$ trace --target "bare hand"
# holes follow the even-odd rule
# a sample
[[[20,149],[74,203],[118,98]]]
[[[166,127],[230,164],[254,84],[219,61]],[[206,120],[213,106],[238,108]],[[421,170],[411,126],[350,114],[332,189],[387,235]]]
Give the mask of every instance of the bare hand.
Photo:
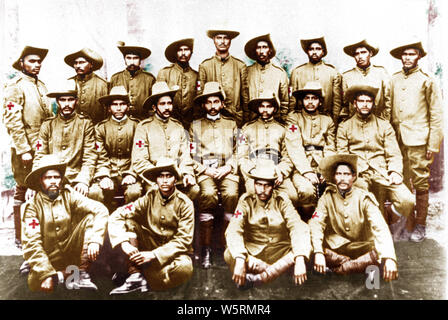
[[[136,183],[136,178],[133,176],[129,174],[125,176],[122,181],[122,185],[131,185]]]
[[[304,257],[303,256],[299,256],[295,258],[294,276],[294,280],[296,285],[300,285],[304,283],[307,279],[307,275]]]
[[[127,256],[131,256],[136,253],[138,252],[138,248],[137,248],[130,244],[130,242],[126,241],[127,242],[122,242],[121,245],[122,250]]]
[[[396,262],[392,259],[386,259],[384,264],[383,275],[384,280],[387,281],[396,280],[398,277],[398,271]]]
[[[230,173],[232,169],[233,168],[229,165],[227,165],[217,168],[215,176],[215,179],[220,180]]]
[[[88,257],[91,261],[95,261],[97,258],[99,253],[100,245],[97,243],[91,242],[93,243],[89,243],[87,250],[87,253]]]
[[[77,183],[74,188],[75,190],[85,196],[87,196],[88,192],[88,186],[86,184],[79,182],[81,183]]]
[[[428,160],[432,159],[433,155],[433,152],[432,151],[427,151],[426,154],[427,161]]]
[[[245,284],[246,272],[246,264],[244,259],[240,258],[236,258],[235,263],[234,270],[233,274],[232,279],[237,285],[242,286]]]
[[[192,175],[188,174],[184,176],[183,181],[184,187],[187,187],[192,186],[196,184],[196,180],[195,179]]]
[[[214,179],[218,172],[216,168],[214,168],[208,167],[205,172],[205,176],[206,175],[212,178],[213,179]]]
[[[400,185],[403,181],[403,177],[397,173],[395,172],[391,172],[389,176],[389,183],[392,185]]]
[[[152,251],[140,251],[135,253],[130,256],[130,260],[139,266],[143,264],[148,263],[155,259],[157,259]]]
[[[277,169],[277,174],[278,176],[276,180],[275,181],[275,187],[276,187],[280,186],[283,182],[284,178],[283,179],[283,174],[278,170]]]
[[[316,173],[312,172],[308,172],[304,174],[304,177],[308,179],[313,185],[315,185],[319,184],[319,179]]]
[[[314,257],[314,270],[320,273],[325,274],[326,268],[326,262],[324,254],[320,253],[316,253]]]
[[[28,165],[32,162],[33,158],[31,153],[29,152],[22,154],[21,157],[22,161],[24,165]]]
[[[27,201],[31,200],[35,195],[36,193],[37,192],[33,190],[29,188],[28,188],[25,195],[25,200]]]
[[[101,189],[106,190],[113,190],[114,186],[114,184],[112,180],[109,177],[105,177],[101,179],[99,184],[101,188]]]
[[[46,292],[52,292],[54,288],[53,278],[51,277],[47,277],[41,284],[41,286],[40,290]]]

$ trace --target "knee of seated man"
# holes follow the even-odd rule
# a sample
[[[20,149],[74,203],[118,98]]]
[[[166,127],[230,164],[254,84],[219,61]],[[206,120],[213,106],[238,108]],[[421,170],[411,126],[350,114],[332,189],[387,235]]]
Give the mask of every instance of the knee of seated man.
[[[89,198],[100,202],[104,202],[104,195],[103,191],[99,185],[100,184],[94,183],[89,189],[88,196]]]
[[[142,192],[142,186],[139,184],[137,183],[126,186],[125,195],[126,203],[131,202],[137,199],[141,196]]]

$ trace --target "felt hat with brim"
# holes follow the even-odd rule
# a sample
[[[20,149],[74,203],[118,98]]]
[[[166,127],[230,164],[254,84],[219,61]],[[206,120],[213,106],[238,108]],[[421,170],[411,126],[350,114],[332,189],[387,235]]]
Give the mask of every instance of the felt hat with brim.
[[[269,59],[271,59],[276,56],[276,51],[270,37],[270,34],[265,34],[252,39],[247,42],[244,48],[244,50],[246,54],[249,58],[253,60],[257,60],[256,50],[258,43],[258,42],[262,41],[267,42],[271,50],[270,54]]]
[[[167,171],[172,173],[176,178],[176,180],[180,180],[181,176],[178,170],[178,168],[174,160],[169,158],[160,158],[157,162],[155,167],[154,167],[147,169],[143,172],[143,176],[147,179],[151,181],[156,182],[157,177],[159,176],[161,172]]]
[[[124,57],[127,54],[134,54],[139,56],[141,60],[143,60],[147,58],[151,55],[151,50],[147,48],[139,46],[134,45],[128,46],[130,45],[125,45],[125,42],[121,41],[120,40],[117,44],[118,49],[120,50]]]
[[[363,40],[354,44],[349,45],[343,48],[344,52],[348,55],[354,57],[356,49],[360,47],[366,47],[368,50],[372,51],[372,57],[376,55],[379,51],[379,48],[375,47],[372,45],[368,43],[366,39]]]
[[[182,39],[174,42],[167,46],[166,50],[165,51],[165,56],[167,60],[173,63],[176,63],[177,59],[177,52],[179,49],[179,47],[184,45],[188,47],[192,51],[193,51],[194,43],[194,39],[192,38],[185,38],[187,39]]]
[[[273,92],[266,92],[260,96],[249,101],[248,106],[249,109],[258,114],[258,108],[260,103],[264,101],[268,101],[272,103],[276,108],[276,112],[278,112],[280,104],[279,100],[275,93]]]
[[[319,165],[320,172],[327,182],[335,184],[334,176],[336,168],[339,164],[344,164],[342,163],[348,164],[352,167],[357,177],[357,164],[358,156],[353,154],[333,154],[335,155],[328,156],[322,159]]]
[[[25,181],[25,185],[30,188],[36,191],[41,191],[41,177],[46,171],[51,170],[58,170],[63,178],[64,177],[67,163],[62,163],[59,156],[55,154],[51,154],[47,155],[44,155],[36,165],[35,163],[33,170],[26,176]]]
[[[257,159],[256,163],[254,168],[249,171],[251,172],[244,172],[248,177],[257,180],[275,181],[278,177],[277,173],[277,169],[275,165],[274,161],[267,159]]]
[[[300,42],[303,50],[307,53],[309,46],[313,43],[318,43],[322,46],[323,52],[324,52],[323,57],[327,55],[327,49],[324,37],[318,37],[320,38],[305,39],[301,39]]]
[[[416,43],[412,43],[400,46],[390,51],[390,53],[393,57],[397,59],[401,59],[402,54],[404,50],[409,49],[415,49],[419,50],[421,58],[422,56],[423,58],[427,54],[424,49],[421,42],[414,42]]]
[[[223,34],[227,35],[230,39],[232,39],[238,36],[240,33],[236,31],[224,30],[207,30],[207,36],[212,39],[217,35]]]
[[[295,91],[291,94],[298,100],[302,100],[301,99],[308,94],[313,94],[319,96],[321,99],[324,96],[322,88],[321,83],[316,81],[308,81],[303,88]]]
[[[203,92],[199,95],[194,98],[194,102],[197,104],[201,104],[207,97],[214,96],[219,96],[223,102],[225,99],[225,93],[221,86],[218,82],[208,82],[206,83],[205,83]]]
[[[129,98],[128,93],[125,88],[124,86],[116,86],[111,89],[111,90],[109,94],[98,98],[98,101],[105,106],[109,106],[114,100],[122,100],[129,104]]]
[[[71,54],[67,55],[64,59],[64,60],[69,66],[73,67],[76,59],[82,57],[91,62],[93,66],[92,69],[93,71],[97,70],[101,68],[103,64],[103,60],[101,56],[97,53],[91,49],[87,48],[86,48],[81,49],[81,50]]]
[[[169,87],[166,82],[162,81],[159,81],[154,83],[152,87],[152,95],[150,96],[144,101],[143,108],[151,108],[153,104],[154,105],[157,104],[158,99],[161,97],[166,96],[170,96],[172,99],[179,90],[179,88],[176,84],[173,88],[169,88]]]
[[[20,60],[29,55],[38,55],[41,59],[42,62],[45,58],[49,50],[48,49],[40,48],[29,46],[25,46],[21,53],[19,57],[12,65],[14,69],[21,71],[22,69],[20,64]]]
[[[77,91],[76,84],[74,80],[66,80],[59,82],[59,87],[55,88],[54,90],[47,93],[47,97],[52,98],[57,98],[63,96],[77,96]]]
[[[374,100],[378,92],[379,88],[374,87],[367,85],[354,85],[350,87],[349,87],[346,93],[347,101],[352,102],[354,101],[357,95],[361,94],[365,94],[371,96]]]

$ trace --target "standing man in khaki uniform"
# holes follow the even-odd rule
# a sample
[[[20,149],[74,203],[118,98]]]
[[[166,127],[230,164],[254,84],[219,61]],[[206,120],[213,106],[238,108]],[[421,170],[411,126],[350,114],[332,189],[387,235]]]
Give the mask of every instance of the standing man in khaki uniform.
[[[321,273],[326,273],[327,269],[338,274],[364,273],[368,265],[382,265],[383,278],[387,281],[394,280],[398,277],[397,262],[393,242],[387,226],[378,207],[378,203],[370,193],[353,185],[357,177],[357,155],[338,154],[324,158],[320,165],[322,174],[329,184],[324,194],[319,200],[317,209],[308,223],[311,230],[311,240],[314,252],[314,270]]]
[[[128,257],[128,271],[130,275],[122,286],[116,288],[110,292],[111,295],[128,293],[137,290],[144,292],[150,290],[166,290],[180,285],[186,282],[193,275],[193,264],[188,254],[192,249],[194,222],[194,207],[192,201],[184,194],[176,189],[176,180],[182,179],[173,159],[160,158],[155,166],[146,170],[143,174],[146,178],[157,183],[158,188],[154,188],[136,201],[117,209],[109,218],[109,232],[111,243],[113,247],[119,246]]]
[[[210,268],[212,263],[211,256],[211,240],[213,232],[213,226],[219,201],[218,190],[221,194],[222,204],[224,212],[223,225],[221,232],[221,242],[224,247],[224,232],[232,216],[238,201],[238,186],[239,180],[236,156],[236,140],[238,136],[238,129],[235,121],[221,114],[225,98],[224,93],[219,83],[215,82],[207,82],[202,94],[195,98],[195,102],[206,110],[206,116],[193,122],[190,128],[191,152],[194,161],[195,171],[200,189],[200,193],[198,198],[199,216],[200,222],[199,226],[200,244],[202,248],[202,268]]]
[[[135,132],[131,158],[132,162],[132,170],[136,173],[141,176],[146,169],[153,167],[160,158],[171,158],[177,162],[182,179],[177,182],[184,185],[178,187],[183,191],[193,200],[198,196],[199,188],[195,181],[193,161],[190,155],[190,147],[188,139],[188,132],[183,128],[182,124],[171,116],[173,109],[173,98],[178,91],[178,88],[170,89],[165,82],[156,82],[152,89],[152,95],[144,102],[144,108],[152,108],[155,114],[154,116],[139,123]]]
[[[4,94],[3,115],[3,121],[8,133],[12,139],[11,158],[11,165],[16,185],[14,192],[14,201],[13,208],[15,235],[15,244],[20,247],[21,236],[20,211],[20,206],[25,202],[27,189],[24,181],[26,176],[31,172],[40,126],[45,119],[53,115],[49,102],[46,96],[47,90],[44,83],[38,79],[42,62],[48,53],[48,49],[44,49],[28,46],[26,46],[22,51],[18,59],[13,63],[13,67],[22,72],[5,86]]]
[[[271,59],[275,57],[276,51],[274,46],[270,38],[270,34],[266,34],[252,39],[247,42],[244,48],[246,55],[251,59],[256,61],[255,63],[247,68],[247,75],[249,90],[249,99],[251,100],[263,95],[265,91],[271,92],[275,92],[280,101],[280,111],[277,116],[277,120],[283,123],[289,111],[288,76],[285,70],[271,63]],[[250,121],[257,117],[257,113],[251,113]]]
[[[310,234],[307,224],[303,222],[286,194],[274,190],[274,185],[277,178],[277,168],[271,160],[260,159],[251,174],[247,173],[253,181],[255,193],[246,193],[242,195],[226,232],[226,237],[228,246],[224,255],[225,260],[233,274],[232,279],[239,288],[248,288],[254,285],[259,285],[273,280],[294,266],[294,281],[297,286],[302,284],[307,280],[305,261],[309,259],[311,251]]]
[[[418,64],[419,59],[427,55],[419,41],[395,48],[390,52],[393,57],[401,60],[404,68],[392,76],[392,99],[393,103],[392,122],[396,132],[404,159],[404,182],[411,189],[410,180],[416,192],[416,227],[409,240],[418,242],[425,239],[426,232],[425,227],[428,210],[430,166],[434,158],[434,153],[439,152],[443,135],[442,98],[440,90],[435,80],[422,71]]]
[[[140,120],[146,119],[149,115],[148,110],[143,110],[143,104],[147,97],[151,96],[151,88],[155,81],[155,77],[150,73],[142,69],[141,68],[141,62],[146,59],[151,55],[150,49],[139,46],[126,46],[124,42],[118,42],[118,48],[123,55],[126,69],[111,76],[109,89],[118,86],[124,86],[129,95],[129,100],[130,104],[129,109],[129,114]]]
[[[28,278],[29,288],[33,291],[39,291],[52,292],[58,283],[62,283],[67,276],[66,268],[71,265],[76,265],[79,269],[79,278],[71,283],[66,283],[67,288],[97,290],[96,286],[91,280],[88,270],[91,263],[97,259],[104,240],[107,225],[108,209],[100,203],[82,196],[72,190],[64,187],[64,176],[66,164],[60,162],[57,155],[45,155],[36,164],[34,169],[26,178],[26,185],[38,193],[24,205],[23,224],[23,251],[24,259],[30,264],[30,272]]]
[[[196,86],[198,79],[198,72],[191,68],[189,64],[193,51],[194,39],[189,38],[176,41],[170,44],[165,51],[165,56],[172,64],[160,70],[157,76],[157,81],[162,81],[167,83],[170,88],[176,85],[180,88],[174,97],[174,111],[172,116],[183,123],[184,128],[188,130],[192,121],[198,117],[201,111],[196,110],[193,100],[196,95]]]
[[[375,104],[378,88],[362,85],[358,85],[349,88],[346,94],[347,99],[354,105],[356,112],[354,116],[340,124],[337,134],[337,153],[357,154],[358,158],[358,177],[357,186],[372,192],[381,205],[383,215],[391,224],[391,230],[395,239],[399,238],[404,225],[405,218],[413,214],[415,201],[412,194],[403,182],[403,160],[394,130],[390,122],[377,117],[374,113]],[[392,202],[392,212],[383,209],[383,204],[387,198]],[[401,223],[397,222],[402,214]]]
[[[307,55],[309,60],[310,61],[293,69],[290,80],[291,92],[294,92],[304,87],[309,81],[317,81],[321,83],[324,100],[322,108],[322,113],[334,118],[335,110],[339,110],[341,105],[341,89],[342,77],[335,67],[321,60],[327,55],[327,49],[324,37],[318,37],[320,38],[304,39],[300,40],[302,48]],[[301,102],[296,100],[296,99],[293,95],[290,99],[290,105],[289,112],[295,111],[297,103],[299,111],[302,107]]]
[[[122,190],[124,194],[124,201],[127,203],[136,199],[141,195],[142,187],[135,174],[131,169],[131,155],[135,130],[138,124],[138,120],[128,115],[130,99],[126,90],[123,86],[113,87],[108,95],[99,98],[99,100],[108,110],[110,116],[95,126],[95,131],[96,149],[98,156],[94,177],[94,182],[90,188],[89,193],[91,198],[111,206],[114,195],[116,195],[118,190]]]
[[[230,55],[229,51],[232,39],[239,35],[240,32],[223,30],[207,30],[207,36],[212,39],[216,48],[216,55],[203,61],[199,66],[199,85],[198,94],[202,94],[203,86],[208,82],[219,82],[223,88],[226,96],[225,105],[225,113],[233,118],[237,123],[238,127],[249,121],[250,113],[247,107],[249,100],[249,93],[247,75],[247,68],[244,62]]]
[[[352,102],[347,99],[346,93],[349,88],[355,85],[363,84],[378,88],[378,92],[375,98],[375,103],[376,109],[374,112],[375,115],[383,119],[390,121],[391,113],[390,84],[390,77],[385,68],[381,66],[372,65],[370,61],[379,51],[379,49],[370,44],[365,39],[360,42],[344,47],[344,52],[355,59],[356,65],[354,68],[344,72],[342,76],[342,90],[344,94],[342,104],[342,110],[337,110],[336,114],[339,122],[352,116],[355,112]]]
[[[94,127],[92,121],[89,117],[79,114],[75,111],[78,100],[74,80],[69,80],[63,87],[47,94],[48,98],[55,98],[58,105],[58,111],[57,115],[46,120],[42,125],[40,129],[38,142],[40,145],[36,153],[36,161],[40,160],[44,155],[51,154],[59,154],[61,162],[67,163],[67,168],[65,176],[69,183],[74,186],[74,189],[87,197],[89,188],[94,172],[97,159],[97,153],[95,149],[95,144]]]
[[[98,102],[98,98],[108,94],[108,86],[107,81],[95,74],[94,71],[99,70],[103,64],[103,59],[98,53],[88,48],[84,48],[79,51],[68,55],[64,59],[65,63],[75,69],[77,75],[68,79],[74,79],[76,83],[76,87],[78,94],[78,103],[77,112],[81,115],[88,115],[95,125],[106,118],[106,114],[102,105]]]

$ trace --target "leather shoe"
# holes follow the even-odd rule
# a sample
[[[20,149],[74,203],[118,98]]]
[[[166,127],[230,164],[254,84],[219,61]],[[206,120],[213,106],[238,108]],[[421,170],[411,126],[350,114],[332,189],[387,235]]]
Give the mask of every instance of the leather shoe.
[[[147,292],[149,289],[147,282],[142,273],[133,273],[128,277],[123,285],[114,289],[110,292],[110,295],[120,294],[124,294],[136,291],[145,292]]]

